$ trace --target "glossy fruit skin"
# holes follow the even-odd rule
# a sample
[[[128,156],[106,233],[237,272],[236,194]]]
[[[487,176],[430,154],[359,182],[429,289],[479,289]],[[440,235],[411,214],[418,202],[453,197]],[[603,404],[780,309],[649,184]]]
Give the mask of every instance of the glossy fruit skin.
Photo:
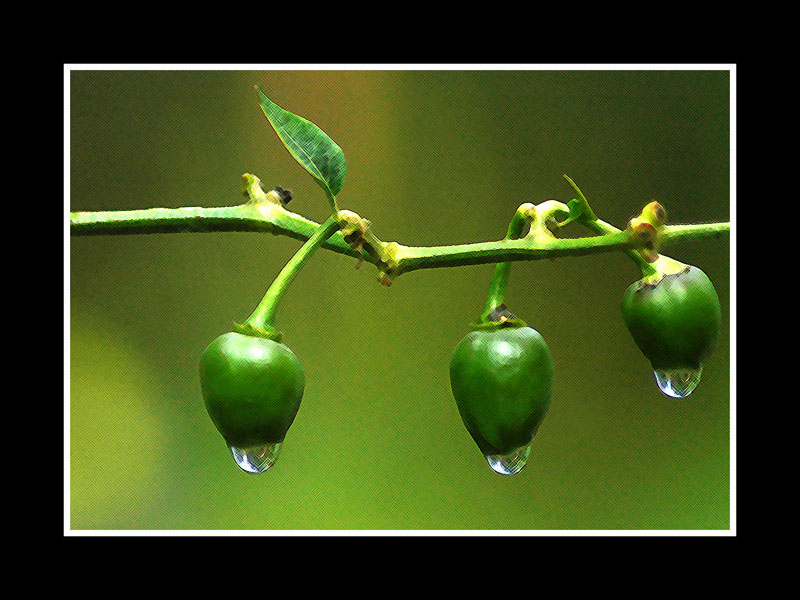
[[[304,391],[305,377],[301,364],[293,352],[283,344],[269,339],[231,332],[219,336],[204,351],[200,360],[200,381],[206,408],[211,420],[230,446],[240,448],[282,442],[298,411]]]
[[[451,386],[463,423],[484,455],[503,455],[530,443],[548,409],[553,387],[553,365],[551,353],[542,336],[531,327],[506,327],[493,330],[475,330],[466,335],[454,350],[450,367]]]
[[[711,281],[703,271],[696,267],[688,266],[681,272],[665,276],[655,285],[637,282],[628,287],[623,295],[621,308],[624,321],[636,344],[655,369],[697,369],[712,352],[718,338],[721,321],[721,309],[718,296]]]

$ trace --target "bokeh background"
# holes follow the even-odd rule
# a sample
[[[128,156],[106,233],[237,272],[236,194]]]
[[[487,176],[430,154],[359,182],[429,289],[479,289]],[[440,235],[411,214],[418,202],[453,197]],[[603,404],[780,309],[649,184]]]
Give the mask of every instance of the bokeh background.
[[[304,400],[275,468],[258,477],[240,472],[204,410],[196,366],[205,345],[248,315],[300,242],[256,232],[79,237],[69,238],[69,513],[71,529],[180,530],[389,530],[728,529],[730,525],[729,297],[730,251],[728,238],[674,246],[665,253],[703,269],[715,283],[723,308],[723,331],[697,391],[685,400],[668,399],[657,390],[650,368],[625,329],[618,309],[622,292],[639,274],[622,253],[514,263],[507,298],[510,309],[542,333],[550,345],[556,369],[555,394],[525,470],[510,478],[492,472],[461,423],[449,386],[450,353],[483,307],[492,265],[409,272],[388,288],[378,285],[374,267],[331,252],[319,251],[295,281],[281,305],[277,323],[307,372]],[[70,106],[70,210],[98,210],[239,204],[242,172],[293,190],[292,210],[319,221],[327,217],[327,203],[319,188],[283,148],[258,106],[254,83],[281,106],[315,122],[341,146],[347,159],[347,176],[338,202],[370,219],[379,238],[411,245],[436,245],[500,239],[519,203],[575,197],[561,174],[574,178],[600,217],[621,227],[653,198],[665,205],[671,223],[729,221],[730,76],[722,71],[71,71],[68,75]]]

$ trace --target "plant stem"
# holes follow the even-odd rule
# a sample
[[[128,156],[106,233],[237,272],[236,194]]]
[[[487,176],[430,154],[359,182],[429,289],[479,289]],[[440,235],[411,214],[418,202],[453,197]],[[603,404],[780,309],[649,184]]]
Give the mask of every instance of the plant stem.
[[[196,232],[200,233],[223,232],[266,232],[302,240],[309,240],[319,228],[319,224],[275,204],[249,203],[230,207],[208,208],[195,207],[70,213],[70,234],[74,236]],[[632,250],[630,239],[624,232],[600,220],[583,225],[602,235],[576,239],[536,240],[532,239],[506,240],[447,246],[419,247],[397,245],[395,262],[392,266],[394,276],[419,269],[436,268],[584,255],[620,250]],[[730,223],[701,224],[665,226],[659,237],[663,245],[717,237],[730,232]],[[376,264],[380,259],[372,254],[358,252],[347,243],[337,230],[321,247]]]
[[[505,261],[496,264],[490,284],[485,307],[480,319],[482,323],[488,322],[491,314],[497,307],[503,304],[512,262]],[[505,239],[517,239],[521,237],[526,227],[536,216],[535,207],[530,204],[523,204],[516,211],[509,225]]]
[[[244,326],[249,326],[259,329],[271,329],[274,323],[278,304],[296,275],[319,247],[339,229],[338,214],[334,214],[325,221],[312,235],[308,240],[283,268],[270,286],[262,300],[248,319],[244,322]]]
[[[227,207],[210,207],[155,208],[117,211],[70,212],[70,232],[72,236],[122,235],[166,233],[259,232],[285,236],[304,241],[308,240],[318,228],[320,224],[276,205],[250,203]],[[323,244],[323,248],[354,257],[361,256],[343,238],[342,234],[338,232]]]

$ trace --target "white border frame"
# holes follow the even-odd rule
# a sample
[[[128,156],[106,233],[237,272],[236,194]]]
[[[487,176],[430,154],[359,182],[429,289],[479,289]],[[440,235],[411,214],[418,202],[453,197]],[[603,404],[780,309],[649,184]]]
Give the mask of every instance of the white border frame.
[[[735,325],[737,313],[736,270],[736,64],[452,64],[422,64],[414,63],[385,65],[364,63],[354,64],[141,64],[64,64],[64,283],[64,425],[64,536],[190,536],[194,535],[293,536],[552,536],[735,536],[737,519],[736,500],[736,349]],[[402,70],[515,71],[538,70],[725,70],[730,72],[730,209],[731,213],[730,330],[730,529],[726,530],[220,530],[70,530],[70,416],[69,412],[70,384],[70,309],[69,305],[70,275],[69,217],[70,207],[70,72],[77,71],[102,70],[130,71],[145,70],[224,71],[247,70],[276,71],[311,70],[335,71],[376,70]]]

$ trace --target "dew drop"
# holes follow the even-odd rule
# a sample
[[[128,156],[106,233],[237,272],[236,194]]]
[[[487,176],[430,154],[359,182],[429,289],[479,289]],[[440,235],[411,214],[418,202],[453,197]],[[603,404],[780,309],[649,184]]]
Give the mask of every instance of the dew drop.
[[[700,382],[702,371],[702,365],[697,369],[658,369],[654,371],[654,375],[659,388],[666,395],[675,398],[684,398],[689,396],[694,390]]]
[[[283,443],[273,443],[263,445],[253,446],[246,448],[239,448],[232,446],[228,446],[236,463],[243,471],[254,474],[259,474],[265,472],[271,468],[275,463]]]
[[[531,451],[531,444],[516,449],[509,453],[502,455],[487,455],[486,458],[489,465],[495,472],[504,475],[513,475],[521,471],[526,464]]]

